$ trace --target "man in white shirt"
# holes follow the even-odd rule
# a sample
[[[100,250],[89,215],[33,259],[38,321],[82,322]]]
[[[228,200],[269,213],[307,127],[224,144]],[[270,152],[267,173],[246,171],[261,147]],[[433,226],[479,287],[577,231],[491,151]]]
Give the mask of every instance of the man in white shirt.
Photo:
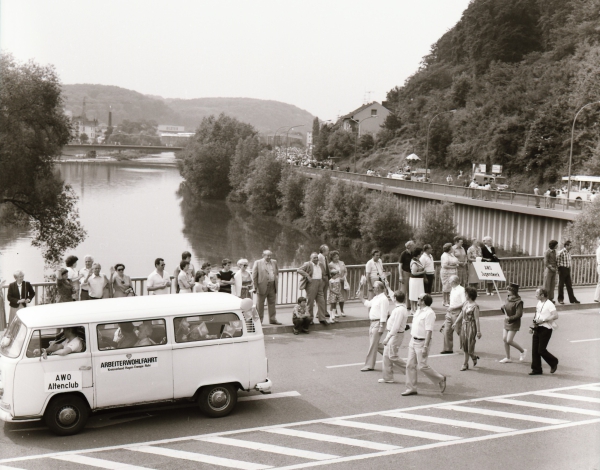
[[[171,281],[170,276],[164,269],[166,265],[163,258],[157,258],[155,261],[155,270],[147,277],[147,290],[149,295],[161,295],[170,294]]]
[[[599,278],[597,286],[595,292],[594,301],[596,302],[600,302],[600,238],[598,238],[597,241],[597,247],[598,247],[596,251],[597,265],[597,272],[599,276]]]
[[[83,275],[83,279],[87,278],[90,274],[94,261],[93,257],[90,255],[86,255],[84,258],[84,263],[85,267],[80,270],[80,274]],[[80,301],[89,300],[89,286],[83,286],[83,282],[81,286]]]
[[[109,282],[106,276],[101,271],[101,265],[98,263],[93,263],[91,270],[83,280],[82,287],[86,289],[89,295],[88,300],[92,300],[106,298],[110,298]]]
[[[550,365],[552,374],[556,372],[559,361],[547,349],[553,330],[556,326],[555,320],[559,318],[554,303],[549,300],[546,289],[539,287],[536,291],[536,297],[538,301],[536,308],[536,313],[533,320],[534,326],[529,329],[533,335],[532,342],[532,354],[531,371],[528,375],[540,375],[543,373],[541,360],[542,358]]]
[[[384,329],[388,315],[389,306],[389,302],[385,294],[385,285],[380,281],[376,281],[373,286],[375,296],[370,300],[364,300],[362,289],[359,289],[359,298],[369,310],[369,317],[370,321],[369,336],[370,344],[364,367],[360,371],[370,371],[374,370],[379,345],[379,341]]]
[[[408,351],[408,358],[406,372],[406,380],[407,390],[400,395],[404,396],[417,395],[417,368],[427,376],[433,383],[438,385],[442,394],[446,388],[446,377],[433,369],[427,363],[435,318],[435,313],[430,307],[433,301],[432,297],[428,294],[419,295],[417,312],[414,313],[411,331],[412,338],[409,344]]]
[[[383,378],[378,380],[379,383],[394,383],[393,364],[400,366],[401,371],[405,373],[407,364],[403,359],[399,357],[399,350],[403,340],[406,325],[409,314],[405,304],[405,295],[403,291],[399,290],[394,292],[394,298],[396,307],[390,315],[386,323],[388,332],[383,342],[384,347],[383,354]]]
[[[466,296],[464,287],[460,285],[460,280],[458,276],[454,275],[448,279],[452,288],[450,294],[450,302],[445,316],[445,320],[443,328],[444,338],[444,349],[440,354],[453,354],[453,337],[454,331],[452,326],[456,321],[462,309],[462,306],[466,300]],[[460,334],[462,324],[462,320],[457,324],[456,333]]]
[[[380,258],[381,252],[378,250],[374,250],[372,253],[372,258],[367,262],[365,267],[368,290],[368,300],[371,300],[374,296],[374,283],[383,279],[384,279],[384,275],[383,264]]]

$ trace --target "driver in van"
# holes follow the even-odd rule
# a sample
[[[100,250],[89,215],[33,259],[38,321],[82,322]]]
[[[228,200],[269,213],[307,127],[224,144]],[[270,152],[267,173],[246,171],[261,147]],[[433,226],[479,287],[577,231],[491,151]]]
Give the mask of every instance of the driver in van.
[[[50,346],[46,349],[42,348],[41,352],[44,354],[49,353],[56,356],[65,356],[74,353],[78,353],[83,351],[83,340],[77,336],[77,328],[73,327],[68,327],[63,329],[63,333],[66,339],[60,343],[56,342],[51,342]],[[39,356],[40,352],[39,348],[33,351],[34,356]]]
[[[138,337],[135,332],[133,323],[129,322],[125,322],[123,323],[119,323],[120,334],[118,338],[117,345],[117,349],[134,347],[138,340]]]

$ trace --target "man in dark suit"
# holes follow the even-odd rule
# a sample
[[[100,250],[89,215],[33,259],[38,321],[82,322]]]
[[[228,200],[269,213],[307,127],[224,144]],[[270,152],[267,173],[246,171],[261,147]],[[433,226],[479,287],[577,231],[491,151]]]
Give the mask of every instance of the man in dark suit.
[[[257,309],[260,320],[263,321],[264,313],[264,303],[266,298],[268,306],[269,324],[281,325],[276,318],[276,299],[278,280],[278,268],[276,260],[272,260],[272,252],[266,249],[263,253],[263,258],[255,261],[252,272],[253,283],[257,293]]]
[[[35,296],[35,291],[29,282],[24,281],[24,274],[21,270],[14,273],[15,282],[11,283],[8,288],[7,297],[10,306],[9,321],[11,323],[18,310],[27,306]]]
[[[556,247],[558,246],[558,241],[552,239],[549,243],[549,249],[545,252],[544,257],[545,272],[544,273],[544,287],[548,294],[548,300],[554,302],[554,290],[556,285],[557,263]]]
[[[306,291],[308,310],[311,321],[314,319],[314,304],[316,299],[317,305],[317,315],[320,323],[326,326],[328,323],[326,317],[326,302],[324,294],[324,278],[326,274],[322,265],[319,261],[319,254],[315,252],[311,254],[311,260],[303,264],[297,271],[301,277],[299,288]]]

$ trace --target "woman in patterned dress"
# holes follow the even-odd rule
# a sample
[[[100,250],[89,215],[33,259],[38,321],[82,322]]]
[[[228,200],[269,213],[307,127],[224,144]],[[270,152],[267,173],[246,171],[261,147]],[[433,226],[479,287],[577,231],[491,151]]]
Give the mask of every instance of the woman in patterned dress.
[[[450,294],[452,287],[449,280],[452,275],[457,275],[457,268],[459,265],[459,261],[452,253],[452,243],[446,243],[443,247],[444,252],[441,256],[441,262],[440,277],[442,282],[443,304],[445,307],[449,306]]]
[[[472,287],[467,287],[465,291],[467,298],[457,319],[453,325],[453,329],[462,321],[462,328],[460,335],[461,347],[464,353],[464,362],[461,371],[468,370],[469,366],[468,362],[470,357],[473,362],[473,366],[476,366],[479,358],[475,353],[475,349],[476,339],[480,339],[482,335],[481,332],[479,318],[479,307],[475,301],[477,297],[477,290]]]
[[[347,270],[346,266],[344,262],[340,260],[340,256],[338,251],[335,250],[330,252],[329,257],[330,261],[329,266],[330,271],[336,271],[339,273],[340,283],[342,288],[341,291],[341,297],[338,302],[340,309],[340,315],[345,317],[344,308],[344,302],[348,299],[349,289],[349,284],[347,280]],[[336,315],[337,317],[337,310]]]

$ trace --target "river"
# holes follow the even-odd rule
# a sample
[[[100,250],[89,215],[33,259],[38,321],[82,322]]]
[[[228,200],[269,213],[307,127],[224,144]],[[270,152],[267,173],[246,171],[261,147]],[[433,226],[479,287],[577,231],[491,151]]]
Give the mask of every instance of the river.
[[[270,248],[281,267],[298,266],[309,258],[310,252],[319,248],[320,240],[288,226],[280,224],[275,217],[253,215],[241,204],[230,204],[223,201],[207,201],[191,204],[177,194],[182,179],[176,167],[165,165],[174,161],[171,153],[132,162],[101,161],[97,162],[64,162],[56,166],[65,182],[71,185],[79,197],[78,207],[81,221],[88,233],[86,240],[76,248],[67,252],[65,256],[73,254],[79,257],[78,267],[83,267],[83,257],[89,253],[103,266],[103,272],[108,273],[110,266],[119,262],[126,264],[126,273],[132,276],[147,276],[154,268],[154,259],[159,256],[165,259],[167,271],[172,274],[184,249],[192,252],[194,265],[198,267],[205,261],[220,265],[221,259],[227,257],[235,261],[244,257],[252,262],[260,257],[263,249]],[[29,282],[41,282],[44,278],[44,262],[39,249],[31,246],[31,236],[27,230],[0,227],[0,277],[13,281],[12,273],[18,269],[23,270]],[[341,257],[348,265],[358,262],[348,250],[344,250]]]

